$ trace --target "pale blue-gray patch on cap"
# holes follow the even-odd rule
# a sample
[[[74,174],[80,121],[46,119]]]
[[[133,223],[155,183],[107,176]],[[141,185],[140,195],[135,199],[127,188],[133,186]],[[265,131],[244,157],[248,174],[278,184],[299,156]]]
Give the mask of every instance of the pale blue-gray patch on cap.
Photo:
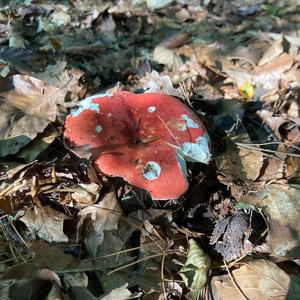
[[[152,106],[148,107],[147,111],[151,113],[155,112],[156,111],[156,107],[155,106]]]
[[[180,116],[182,117],[181,118],[185,121],[187,127],[190,128],[198,128],[199,126],[196,122],[185,114],[184,114]]]
[[[148,161],[144,166],[142,173],[143,177],[148,180],[153,180],[157,179],[160,175],[161,171],[161,167],[160,166],[157,162],[152,161]]]
[[[187,161],[196,162],[208,163],[211,157],[211,155],[209,147],[209,139],[207,135],[206,135],[199,137],[196,139],[196,143],[194,143],[186,142],[182,144],[181,149],[184,156]]]
[[[99,105],[95,103],[91,102],[93,101],[93,99],[101,97],[110,97],[113,95],[109,94],[98,94],[88,97],[80,102],[79,103],[79,107],[76,109],[71,110],[71,115],[75,117],[79,115],[82,112],[86,110],[93,110],[99,113],[100,111]]]
[[[99,133],[102,131],[102,126],[101,125],[97,125],[95,128],[95,130],[98,134]]]
[[[177,149],[176,150],[176,158],[179,166],[182,172],[182,173],[186,180],[187,181],[188,174],[185,160],[183,156],[181,151]]]

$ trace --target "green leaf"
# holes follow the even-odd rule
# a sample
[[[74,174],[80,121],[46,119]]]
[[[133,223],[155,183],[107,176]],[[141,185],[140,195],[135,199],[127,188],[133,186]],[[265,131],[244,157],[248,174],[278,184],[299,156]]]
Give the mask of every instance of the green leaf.
[[[193,297],[195,300],[201,288],[205,286],[207,279],[207,274],[210,267],[210,260],[209,256],[205,254],[199,245],[195,240],[191,239],[189,241],[189,246],[190,246],[187,259],[184,266],[179,273],[181,276],[187,287],[191,289],[193,293]]]

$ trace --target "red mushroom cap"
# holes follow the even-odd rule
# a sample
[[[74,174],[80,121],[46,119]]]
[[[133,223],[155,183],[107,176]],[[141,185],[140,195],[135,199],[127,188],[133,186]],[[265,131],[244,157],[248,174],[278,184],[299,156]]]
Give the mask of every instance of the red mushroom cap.
[[[80,146],[87,145],[92,153],[95,166],[98,170],[106,175],[121,177],[134,186],[147,190],[155,200],[177,199],[187,190],[188,186],[185,160],[207,163],[210,159],[210,142],[205,128],[196,115],[180,101],[167,95],[150,93],[140,94],[134,94],[127,92],[119,92],[112,95],[95,95],[82,101],[79,108],[71,113],[66,120],[64,136],[71,146]]]

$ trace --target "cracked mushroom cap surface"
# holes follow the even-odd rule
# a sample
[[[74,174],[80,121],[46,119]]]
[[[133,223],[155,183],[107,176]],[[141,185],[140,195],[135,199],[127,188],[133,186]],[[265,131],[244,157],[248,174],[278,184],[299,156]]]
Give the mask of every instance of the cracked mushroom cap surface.
[[[102,94],[89,97],[80,102],[80,106],[68,116],[65,125],[64,137],[71,147],[86,146],[92,154],[94,164],[97,170],[108,176],[121,177],[132,185],[143,189],[149,192],[154,200],[178,199],[188,188],[187,173],[185,161],[196,161],[206,163],[210,160],[210,143],[207,132],[202,123],[190,109],[180,101],[170,96],[152,93],[134,94],[127,92],[118,92],[113,94]]]

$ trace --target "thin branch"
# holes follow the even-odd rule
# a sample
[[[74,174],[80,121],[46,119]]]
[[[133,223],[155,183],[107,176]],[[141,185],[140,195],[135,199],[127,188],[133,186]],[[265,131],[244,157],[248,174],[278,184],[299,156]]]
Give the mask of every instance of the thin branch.
[[[234,286],[240,295],[244,300],[249,300],[245,295],[241,289],[237,284],[229,269],[228,268],[226,261],[225,260],[223,261],[229,276],[230,277],[232,281]]]

